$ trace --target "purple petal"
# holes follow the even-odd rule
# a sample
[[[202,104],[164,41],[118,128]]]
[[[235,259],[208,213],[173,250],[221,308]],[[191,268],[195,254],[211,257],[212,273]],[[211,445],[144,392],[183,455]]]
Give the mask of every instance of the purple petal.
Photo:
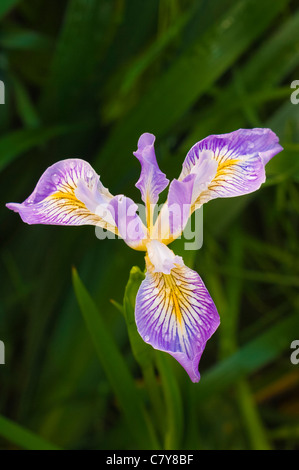
[[[133,153],[141,164],[141,174],[136,186],[141,192],[143,202],[146,204],[156,204],[160,193],[166,188],[169,182],[164,173],[160,170],[156,159],[154,147],[155,137],[153,134],[145,133],[139,138],[137,151]]]
[[[183,366],[193,382],[198,382],[201,378],[197,367],[207,341],[213,334],[219,325],[220,321],[215,305],[200,277],[196,272],[185,266],[178,266],[171,270],[170,275],[159,272],[153,272],[152,266],[148,262],[148,270],[145,278],[140,287],[136,297],[135,316],[138,331],[144,341],[150,344],[156,349],[169,353]]]
[[[278,143],[279,140],[275,133],[269,129],[261,129],[257,128],[252,130],[246,129],[240,129],[229,134],[217,135],[212,135],[195,144],[187,154],[179,180],[184,180],[188,174],[198,174],[200,177],[203,170],[203,162],[216,161],[217,165],[214,177],[213,170],[211,166],[207,172],[206,185],[202,178],[200,183],[194,203],[199,205],[211,199],[219,197],[232,197],[250,193],[258,189],[265,180],[265,164],[275,155],[284,149]]]
[[[178,233],[182,233],[189,218],[190,214],[194,185],[196,177],[195,175],[190,174],[181,181],[174,179],[170,184],[168,196],[167,203],[169,214],[169,227],[170,235],[174,235]]]
[[[190,174],[181,181],[174,179],[171,183],[169,189],[167,203],[164,204],[154,226],[153,234],[153,238],[168,243],[182,233],[190,216],[191,212],[193,193],[196,180],[196,175]]]
[[[115,223],[118,229],[119,234],[130,247],[135,248],[141,245],[141,250],[143,244],[139,243],[147,237],[146,229],[137,213],[138,207],[133,200],[129,198],[122,195],[119,195],[112,198],[107,208],[110,212]]]
[[[98,208],[102,205],[107,205],[113,196],[109,192],[101,183],[99,177],[90,165],[90,164],[80,159],[68,159],[59,162],[49,167],[43,174],[37,184],[32,194],[22,204],[14,203],[7,204],[8,208],[19,213],[23,221],[29,224],[74,225],[98,225],[116,233],[117,231],[115,224],[111,224],[96,213]]]

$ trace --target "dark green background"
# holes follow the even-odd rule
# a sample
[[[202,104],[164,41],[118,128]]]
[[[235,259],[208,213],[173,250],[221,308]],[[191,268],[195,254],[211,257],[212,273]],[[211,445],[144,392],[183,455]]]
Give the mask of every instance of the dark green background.
[[[6,364],[0,367],[0,442],[2,448],[46,448],[49,444],[70,449],[135,449],[155,446],[148,441],[142,443],[128,422],[130,410],[134,412],[134,393],[138,394],[155,427],[157,423],[151,412],[148,384],[131,352],[125,320],[111,299],[121,304],[132,265],[144,268],[143,254],[132,251],[121,241],[96,239],[93,227],[28,226],[4,207],[6,202],[21,202],[30,194],[43,171],[58,160],[75,156],[89,161],[113,194],[123,193],[140,203],[140,195],[135,186],[141,166],[132,155],[141,132],[152,132],[157,136],[156,151],[160,166],[170,179],[178,176],[186,152],[196,142],[210,134],[229,132],[239,128],[269,127],[277,133],[285,150],[267,165],[267,181],[257,193],[233,199],[211,201],[204,208],[204,243],[201,251],[183,253],[179,243],[172,248],[183,255],[186,263],[200,273],[217,306],[222,323],[204,352],[199,369],[203,377],[198,384],[192,384],[183,369],[161,352],[156,361],[166,361],[156,372],[155,385],[165,398],[165,431],[158,437],[161,447],[184,449],[294,449],[299,447],[299,366],[290,362],[290,343],[299,337],[299,223],[299,105],[290,104],[291,82],[299,78],[299,1],[277,0],[138,0],[0,0],[0,78],[5,84],[6,103],[0,106],[1,233],[0,338],[6,345]],[[112,336],[107,345],[90,336],[92,328],[82,317],[72,281],[72,265],[94,299],[100,317]],[[134,391],[120,396],[122,380],[116,362],[109,375],[105,367],[105,346],[120,350]]]

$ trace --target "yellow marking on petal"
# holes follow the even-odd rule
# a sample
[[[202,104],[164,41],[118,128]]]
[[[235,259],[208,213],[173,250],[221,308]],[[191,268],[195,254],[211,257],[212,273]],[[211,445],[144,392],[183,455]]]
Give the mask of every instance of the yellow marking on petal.
[[[111,232],[120,237],[119,231],[117,227],[104,220],[98,215],[92,212],[86,207],[84,203],[77,198],[75,194],[75,189],[68,185],[70,192],[66,192],[58,191],[50,195],[47,199],[57,200],[57,203],[61,202],[64,206],[63,208],[64,212],[68,212],[75,211],[77,216],[83,218],[87,217],[94,222],[94,224],[99,226]],[[134,246],[131,246],[131,248],[137,251],[146,251],[146,244],[148,240],[140,240],[140,242]]]
[[[75,201],[81,205],[83,207],[87,207],[80,201],[79,201],[75,195],[74,190],[74,188],[69,187],[71,191],[70,192],[66,192],[58,191],[50,195],[49,198],[58,199],[70,199]]]
[[[79,209],[83,209],[89,213],[90,215],[94,215],[96,219],[97,218],[100,219],[96,214],[92,214],[87,208],[83,202],[79,200],[76,196],[73,188],[71,188],[71,192],[65,192],[59,191],[54,193],[47,197],[49,198],[47,199],[66,200],[69,207],[71,203],[75,210]]]
[[[97,225],[105,229],[110,231],[118,236],[119,236],[119,232],[116,226],[114,226],[104,220],[98,215],[93,213],[86,207],[84,203],[77,198],[75,194],[75,189],[68,185],[71,192],[66,192],[58,191],[48,196],[45,200],[56,200],[58,205],[60,203],[64,205],[61,208],[63,212],[67,212],[76,211],[76,216],[80,218],[85,218],[87,217],[91,220]],[[144,250],[144,248],[140,246],[140,250]]]
[[[209,185],[206,191],[205,192],[218,186],[219,185],[219,181],[223,181],[221,177],[226,176],[229,171],[234,171],[234,170],[233,166],[239,163],[240,159],[235,159],[231,160],[225,160],[225,161],[218,164],[218,166],[217,171],[215,176]]]
[[[146,202],[146,221],[148,233],[149,238],[151,238],[152,231],[153,227],[153,208],[151,203],[150,196],[149,192],[147,193]]]
[[[170,298],[172,297],[173,302],[173,306],[174,308],[172,313],[174,314],[181,328],[182,326],[182,313],[179,304],[179,300],[181,296],[181,293],[178,287],[175,283],[175,281],[172,275],[170,274],[163,274],[164,282],[165,286],[167,286],[166,289],[166,293],[169,297]]]
[[[178,321],[181,327],[182,327],[182,316],[180,308],[178,302],[177,296],[174,291],[173,294],[173,298],[175,310],[175,314]]]
[[[226,155],[221,155],[215,158],[218,163],[217,171],[215,176],[211,182],[208,186],[207,189],[202,192],[191,207],[191,213],[192,213],[201,206],[204,201],[204,195],[208,195],[209,191],[214,189],[218,187],[225,176],[229,171],[234,172],[234,165],[237,165],[240,161],[240,159],[226,159],[222,161],[222,159]]]
[[[224,170],[227,167],[237,164],[240,160],[238,159],[228,159],[221,162],[221,159],[219,162],[217,170],[216,177],[219,172]]]

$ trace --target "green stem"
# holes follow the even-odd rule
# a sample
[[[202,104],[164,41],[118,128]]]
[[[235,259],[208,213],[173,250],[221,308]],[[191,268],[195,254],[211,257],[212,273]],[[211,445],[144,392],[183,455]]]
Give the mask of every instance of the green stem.
[[[256,405],[248,384],[248,381],[244,379],[245,380],[239,380],[236,384],[236,391],[237,395],[238,403],[246,428],[250,442],[252,450],[271,450],[271,446],[267,436]]]
[[[144,379],[146,389],[148,393],[150,401],[158,428],[159,434],[161,438],[165,432],[165,421],[164,417],[165,411],[165,406],[163,402],[160,388],[158,384],[157,379],[155,375],[153,365],[149,364],[148,366],[142,367],[142,371]]]
[[[158,369],[161,376],[166,405],[167,421],[167,427],[165,437],[165,450],[176,450],[180,448],[183,424],[183,410],[181,396],[179,388],[171,367],[170,362],[171,358],[166,356],[166,354],[161,352],[157,352],[156,356]]]

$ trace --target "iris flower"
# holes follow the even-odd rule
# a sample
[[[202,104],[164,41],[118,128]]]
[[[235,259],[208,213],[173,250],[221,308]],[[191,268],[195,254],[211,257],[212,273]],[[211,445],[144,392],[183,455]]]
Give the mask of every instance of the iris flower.
[[[182,257],[175,255],[168,245],[181,235],[191,214],[211,199],[244,195],[257,190],[265,180],[265,165],[275,155],[282,150],[277,137],[270,129],[255,128],[251,130],[241,129],[228,134],[210,136],[195,144],[186,155],[179,178],[171,181],[167,198],[158,216],[154,217],[154,209],[160,194],[170,182],[158,166],[154,148],[155,136],[146,132],[139,138],[137,151],[133,153],[141,165],[141,174],[136,186],[140,191],[145,206],[146,224],[137,213],[138,207],[133,200],[123,195],[114,196],[103,185],[100,178],[88,162],[80,159],[66,159],[53,164],[44,172],[31,195],[22,203],[8,203],[7,207],[20,214],[23,221],[29,224],[78,225],[94,225],[106,229],[121,238],[133,249],[145,252],[146,274],[136,296],[135,315],[137,328],[143,340],[154,348],[169,353],[183,366],[193,382],[198,382],[200,378],[198,365],[206,343],[220,324],[218,312],[210,295],[198,273],[185,265]]]

